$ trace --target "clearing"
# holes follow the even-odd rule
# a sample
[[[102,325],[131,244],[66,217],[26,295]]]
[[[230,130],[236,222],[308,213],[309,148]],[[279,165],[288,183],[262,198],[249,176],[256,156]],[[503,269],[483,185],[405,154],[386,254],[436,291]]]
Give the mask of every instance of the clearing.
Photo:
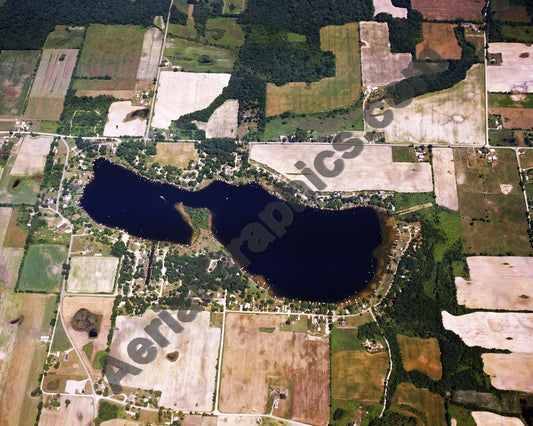
[[[467,261],[470,272],[470,281],[460,277],[456,277],[455,282],[457,289],[457,302],[469,308],[478,309],[512,310],[516,311],[533,310],[533,257],[494,257],[484,256],[482,257],[468,257]]]
[[[40,51],[7,51],[5,50],[0,52],[0,115],[4,115],[17,116],[22,114],[25,101],[30,87],[32,76],[36,67],[40,55]]]
[[[57,25],[53,31],[48,36],[43,49],[80,49],[82,46],[85,33],[85,27],[76,27],[61,25]]]
[[[245,9],[246,4],[246,0],[224,0],[223,3],[223,13],[226,14],[238,14],[244,11]]]
[[[436,200],[437,204],[453,210],[457,211],[459,207],[454,159],[453,150],[448,148],[436,148],[432,150],[433,164],[433,169],[434,175]]]
[[[435,23],[423,22],[422,25],[423,35],[424,41],[416,45],[416,55],[418,59],[420,54],[425,49],[430,49],[437,53],[441,59],[461,59],[462,50],[457,41],[454,30],[454,25],[446,23]]]
[[[424,338],[412,338],[401,335],[397,335],[397,339],[401,350],[403,366],[406,371],[412,371],[416,370],[426,374],[432,379],[436,381],[440,380],[442,376],[441,354],[439,344],[437,338],[422,339]]]
[[[193,73],[166,71],[160,72],[160,81],[154,108],[154,114],[152,122],[152,126],[156,128],[165,129],[170,126],[172,120],[176,120],[183,115],[206,108],[212,103],[217,96],[221,94],[224,88],[228,85],[231,74],[201,73]]]
[[[382,129],[375,129],[367,123],[366,127],[370,131],[383,131],[387,142],[411,142],[429,144],[452,144],[459,143],[463,144],[482,145],[486,141],[484,71],[482,64],[475,64],[467,73],[467,78],[452,87],[438,92],[430,93],[414,98],[409,105],[402,108],[387,107],[379,113],[382,114],[388,111],[394,115],[392,122]]]
[[[39,426],[85,426],[93,424],[94,409],[93,408],[93,399],[89,397],[84,397],[68,396],[62,395],[60,398],[60,409],[42,409]],[[66,406],[65,401],[70,399],[70,405]]]
[[[45,49],[42,54],[40,64],[36,74],[30,94],[28,105],[25,112],[25,116],[33,119],[48,120],[54,121],[59,120],[63,107],[64,99],[67,93],[74,68],[76,63],[78,51],[77,49]]]
[[[510,426],[524,426],[524,424],[519,418],[502,416],[491,412],[473,411],[472,410],[471,414],[475,421],[477,425],[487,425]]]
[[[396,411],[404,415],[418,419],[417,424],[424,424],[433,426],[446,425],[444,399],[439,395],[431,393],[428,389],[423,389],[417,388],[410,383],[399,383],[392,401],[392,410]]]
[[[391,0],[373,0],[375,10],[374,15],[375,16],[380,13],[387,13],[391,15],[396,18],[407,18],[408,12],[406,8],[402,8],[394,6]]]
[[[217,108],[209,118],[207,122],[194,121],[198,128],[204,130],[206,133],[206,138],[235,138],[237,134],[238,120],[238,113],[239,107],[238,100],[227,100],[222,105]]]
[[[279,417],[289,416],[294,420],[317,425],[327,425],[329,418],[329,344],[327,338],[309,335],[303,332],[280,331],[280,326],[288,317],[276,315],[230,313],[226,317],[226,326],[221,377],[220,400],[220,410],[229,413],[272,413]]]
[[[147,110],[145,106],[133,106],[131,101],[120,101],[118,102],[114,102],[110,105],[108,115],[107,121],[105,125],[103,135],[107,137],[134,136],[143,136],[147,125],[146,114],[147,114]],[[141,113],[136,112],[141,110]]]
[[[17,290],[21,291],[25,291],[49,293],[59,292],[63,277],[61,273],[63,264],[66,260],[67,250],[65,246],[56,244],[37,244],[29,246],[24,261],[21,274],[19,278]]]
[[[221,45],[229,47],[238,47],[243,45],[245,36],[241,28],[237,23],[237,18],[216,17],[208,20],[206,24],[206,34],[207,42],[211,44]]]
[[[116,326],[111,347],[111,356],[144,369],[138,376],[128,375],[121,381],[121,385],[130,388],[152,389],[162,391],[160,405],[188,411],[210,411],[213,407],[213,398],[215,389],[217,362],[220,339],[221,329],[210,326],[210,313],[205,311],[180,311],[177,317],[179,322],[184,328],[180,333],[176,333],[164,324],[159,328],[160,333],[170,342],[164,349],[153,343],[157,349],[157,357],[149,364],[136,364],[128,354],[127,348],[130,341],[135,338],[143,337],[148,338],[147,333],[143,330],[157,315],[151,310],[144,313],[142,317],[133,317],[119,316],[116,320]],[[188,316],[195,318],[188,323],[179,319]],[[169,311],[175,319],[177,311]]]
[[[481,22],[483,19],[482,14],[482,10],[485,5],[485,0],[470,0],[465,2],[464,0],[451,0],[444,2],[440,0],[412,0],[411,4],[412,8],[421,12],[426,20],[441,20],[452,21],[458,19],[463,19],[466,21],[472,21]]]
[[[533,56],[533,47],[522,43],[490,43],[488,49],[489,54],[501,54],[501,64],[492,66],[490,61],[488,62],[487,73],[487,91],[494,92],[510,92],[514,91],[526,93],[533,93],[532,74],[533,76],[533,63],[531,59]]]
[[[533,346],[530,344],[533,337],[533,314],[527,313],[503,312],[490,312],[480,311],[458,316],[454,316],[443,310],[442,315],[444,328],[455,333],[469,346],[478,346],[489,349],[497,349],[508,350],[512,352],[525,353],[533,354]]]
[[[179,67],[182,71],[191,72],[199,72],[226,73],[232,71],[235,60],[235,54],[230,50],[223,48],[211,46],[188,40],[177,38],[169,39],[167,36],[167,41],[165,45],[164,58],[171,62],[173,66]]]
[[[529,353],[512,353],[508,354],[500,353],[484,353],[482,357],[485,373],[491,376],[491,383],[495,388],[505,390],[512,390],[521,391],[529,393],[533,393],[533,354]]]
[[[139,80],[152,80],[156,77],[163,40],[163,33],[157,28],[149,28],[144,35],[141,55],[137,71],[136,78]]]
[[[113,292],[115,277],[118,265],[119,259],[113,256],[76,256],[71,258],[70,264],[71,268],[67,284],[67,291],[77,293],[109,293]]]
[[[11,175],[20,176],[42,173],[44,169],[46,157],[49,152],[53,137],[49,136],[39,136],[35,137],[29,136],[25,136],[19,153],[11,170]]]
[[[194,143],[180,142],[173,143],[171,142],[161,142],[156,145],[157,154],[153,160],[163,165],[169,165],[181,168],[186,168],[190,160],[197,162],[199,157],[194,145]]]
[[[404,80],[405,76],[401,73],[407,69],[412,62],[412,55],[408,53],[400,53],[392,54],[389,39],[389,33],[388,24],[383,22],[360,22],[361,44],[362,77],[364,86],[368,87],[385,86],[394,81]]]
[[[389,190],[400,192],[431,192],[433,188],[431,173],[431,165],[425,162],[413,163],[393,162],[391,146],[366,145],[360,155],[353,159],[344,160],[344,170],[337,177],[320,177],[326,185],[325,191]],[[256,143],[251,145],[250,159],[254,161],[265,165],[291,180],[298,180],[303,181],[309,186],[305,173],[299,170],[295,165],[298,161],[302,161],[312,168],[315,159],[321,152],[330,151],[335,154],[324,162],[328,168],[333,168],[333,162],[337,156],[331,145],[322,143],[302,144]]]
[[[267,83],[267,95],[266,116],[274,116],[289,111],[299,114],[322,112],[350,107],[358,100],[361,94],[361,77],[360,73],[361,61],[359,50],[359,23],[350,23],[342,26],[327,26],[320,29],[321,50],[332,52],[335,56],[336,72],[335,77],[327,77],[313,83],[297,82],[291,82],[279,87],[272,83]]]

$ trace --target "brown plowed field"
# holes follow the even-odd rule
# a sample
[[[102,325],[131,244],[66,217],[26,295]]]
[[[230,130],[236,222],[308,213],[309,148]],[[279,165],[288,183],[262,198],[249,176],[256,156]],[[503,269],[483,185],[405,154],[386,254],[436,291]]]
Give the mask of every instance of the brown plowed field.
[[[422,12],[425,19],[432,20],[454,20],[458,18],[462,18],[468,21],[482,21],[482,10],[485,4],[485,0],[450,0],[446,1],[438,0],[411,0],[412,8]]]
[[[533,108],[496,108],[492,107],[488,109],[490,114],[494,114],[501,115],[503,123],[503,127],[509,129],[529,129],[533,128]]]
[[[444,23],[434,23],[424,22],[422,26],[424,41],[416,45],[416,55],[418,59],[420,54],[425,49],[430,49],[436,52],[440,57],[440,59],[460,59],[462,50],[457,41],[454,31],[454,27],[452,24]]]

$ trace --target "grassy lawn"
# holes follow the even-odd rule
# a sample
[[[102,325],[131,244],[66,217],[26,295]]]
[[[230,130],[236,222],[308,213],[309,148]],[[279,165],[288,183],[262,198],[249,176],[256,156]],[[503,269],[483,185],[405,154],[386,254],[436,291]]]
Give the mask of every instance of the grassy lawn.
[[[83,43],[85,32],[85,27],[73,27],[61,25],[57,25],[54,30],[49,34],[44,46],[45,49],[80,49]]]
[[[58,124],[56,121],[48,121],[44,120],[40,122],[39,130],[40,132],[47,133],[55,133],[57,132]]]
[[[501,93],[488,93],[488,101],[489,107],[506,107],[529,108],[533,108],[533,94],[525,94],[525,99],[520,101],[513,101],[509,94]]]
[[[67,336],[63,326],[61,322],[58,317],[56,325],[54,337],[51,348],[51,352],[58,351],[64,351],[68,350],[71,346],[70,342]]]
[[[40,244],[30,246],[27,251],[18,284],[18,290],[23,291],[27,291],[51,293],[59,291],[62,280],[62,265],[66,260],[66,256],[67,250],[65,246],[54,244]]]
[[[0,203],[5,204],[32,204],[36,201],[39,190],[41,176],[12,176],[10,173],[16,159],[16,156],[11,156],[3,170],[3,172],[0,178]]]
[[[416,154],[415,153],[414,148],[406,146],[404,147],[396,146],[392,146],[392,152],[393,162],[413,162],[413,163],[417,162]]]
[[[194,72],[209,72],[220,73],[229,72],[232,70],[235,58],[232,52],[228,50],[191,41],[183,39],[173,39],[170,44],[172,46],[165,49],[165,57],[169,59],[174,66],[181,66],[183,71]]]
[[[244,45],[244,34],[240,26],[236,22],[236,18],[217,17],[217,18],[208,19],[206,27],[206,35],[208,43],[222,45],[230,47],[238,47]]]

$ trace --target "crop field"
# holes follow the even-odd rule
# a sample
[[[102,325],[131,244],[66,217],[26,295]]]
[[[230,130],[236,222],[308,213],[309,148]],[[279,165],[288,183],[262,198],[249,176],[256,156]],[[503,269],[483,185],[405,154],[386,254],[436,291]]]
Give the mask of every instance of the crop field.
[[[533,84],[531,84],[531,75],[533,75],[533,65],[531,58],[533,55],[533,47],[522,43],[490,43],[488,49],[489,53],[501,53],[502,61],[501,65],[489,65],[487,68],[487,90],[491,92],[506,92],[517,91],[527,93],[533,93]]]
[[[49,152],[53,137],[49,136],[40,136],[36,137],[26,136],[23,141],[20,151],[11,170],[11,175],[16,176],[32,175],[43,172],[45,164],[46,157]]]
[[[62,25],[57,25],[53,31],[48,36],[43,49],[80,49],[82,46],[85,33],[85,27],[74,27]]]
[[[237,18],[216,17],[208,20],[206,26],[206,35],[208,43],[232,47],[238,47],[244,45],[244,34],[241,28],[237,23]]]
[[[107,121],[105,125],[103,135],[109,137],[132,136],[143,136],[147,125],[147,121],[145,117],[134,117],[133,114],[136,111],[141,111],[147,109],[143,106],[132,106],[132,101],[119,101],[111,104],[109,109]]]
[[[215,389],[218,350],[220,342],[221,328],[210,327],[210,312],[198,312],[193,321],[187,322],[179,321],[185,329],[180,333],[176,333],[163,324],[159,329],[160,333],[171,343],[164,348],[156,347],[158,351],[157,356],[151,364],[137,365],[144,370],[138,376],[128,375],[120,382],[124,386],[133,388],[150,389],[157,389],[162,391],[160,405],[190,411],[210,411],[213,406],[213,396]],[[142,330],[157,316],[153,311],[148,311],[141,317],[129,317],[121,316],[117,317],[115,330],[111,347],[111,356],[127,362],[136,365],[129,357],[127,350],[128,344],[133,338],[149,336]],[[173,361],[169,359],[177,352],[178,358]],[[176,310],[171,313],[176,318]]]
[[[197,31],[194,25],[194,19],[188,19],[186,25],[172,24],[171,22],[168,27],[167,40],[178,38],[195,39],[197,34]]]
[[[25,258],[18,284],[18,290],[23,291],[43,292],[50,293],[59,291],[62,280],[62,265],[66,260],[67,250],[65,246],[54,244],[38,244],[29,246]]]
[[[400,192],[431,192],[433,188],[431,173],[431,165],[425,162],[413,163],[393,162],[391,146],[366,145],[360,155],[353,159],[343,161],[345,166],[343,172],[336,177],[320,177],[326,185],[325,191],[390,190]],[[295,163],[300,160],[312,167],[314,160],[320,152],[331,149],[331,145],[318,143],[306,144],[284,144],[274,143],[262,144],[258,143],[252,145],[250,152],[250,159],[267,166],[291,180],[300,180],[305,182],[310,186],[304,174],[295,167]],[[326,162],[326,166],[332,168],[331,164]]]
[[[512,0],[494,0],[491,4],[491,11],[495,11],[495,18],[500,21],[505,22],[522,22],[527,23],[531,21],[527,13],[526,7],[524,5],[517,3]]]
[[[246,4],[246,0],[224,0],[223,3],[223,13],[226,14],[237,14],[243,12],[245,9]]]
[[[108,25],[92,24],[88,27],[76,73],[76,80],[73,87],[79,90],[134,90],[137,72],[141,56],[145,30],[142,26],[128,25]]]
[[[152,122],[152,127],[163,129],[169,127],[172,120],[176,120],[183,115],[208,107],[229,83],[230,74],[203,73],[193,73],[165,71],[160,73],[159,86],[154,108],[154,114]]]
[[[163,41],[163,34],[158,28],[149,28],[144,35],[141,54],[136,77],[139,80],[151,80],[156,77],[159,64],[159,59]]]
[[[411,338],[398,334],[397,339],[401,350],[403,366],[406,371],[412,371],[416,370],[426,374],[432,379],[436,381],[440,380],[442,376],[441,354],[438,340],[434,338],[425,339],[419,338]]]
[[[533,42],[533,25],[522,25],[518,26],[510,25],[502,25],[501,31],[504,39],[511,39],[521,43],[525,43],[529,45]]]
[[[222,48],[211,46],[188,40],[175,38],[167,41],[165,47],[164,56],[175,66],[181,67],[182,71],[189,72],[208,73],[206,72],[217,73],[226,73],[231,71],[235,61],[235,57],[232,51]]]
[[[412,9],[415,9],[421,12],[426,20],[443,20],[452,21],[459,18],[463,19],[466,21],[474,21],[481,22],[483,19],[482,14],[482,10],[485,4],[484,0],[474,0],[466,1],[460,0],[452,0],[445,2],[438,0],[412,0]]]
[[[317,425],[325,425],[329,421],[329,346],[327,338],[312,336],[302,332],[279,331],[280,323],[286,319],[277,315],[232,314],[226,315],[226,326],[222,364],[220,396],[220,410],[229,413],[262,413],[271,412],[272,399],[270,390],[278,391],[286,396],[272,412],[276,416],[282,417],[289,416],[294,420]],[[270,330],[265,333],[260,330]]]
[[[420,423],[435,426],[446,425],[444,399],[439,395],[431,393],[428,389],[420,389],[409,383],[400,383],[397,387],[392,403],[392,409],[402,414],[417,418]]]
[[[471,414],[475,421],[477,425],[489,425],[512,426],[522,426],[525,424],[518,418],[514,417],[510,417],[504,416],[490,412],[476,411],[472,411]]]
[[[368,130],[384,131],[387,142],[411,142],[433,144],[452,144],[459,143],[463,144],[482,145],[485,141],[485,106],[484,73],[483,65],[477,63],[467,73],[467,78],[451,88],[441,91],[427,94],[414,98],[410,104],[403,108],[386,108],[380,114],[390,111],[393,115],[393,121],[383,129],[376,129],[366,123]]]
[[[458,210],[459,207],[458,200],[456,178],[453,149],[439,149],[437,148],[432,150],[433,158],[433,166],[435,185],[436,203],[452,210]]]
[[[517,257],[513,256],[499,257],[481,256],[483,257],[468,257],[467,261],[470,272],[470,279],[466,280],[461,277],[456,277],[455,282],[457,289],[457,302],[469,308],[478,309],[512,310],[516,311],[533,310],[533,258],[527,257]]]
[[[17,116],[22,114],[25,100],[30,88],[32,76],[36,67],[40,55],[40,51],[31,51],[1,51],[0,56],[0,115],[4,115]]]
[[[78,293],[109,293],[113,292],[114,282],[119,260],[117,257],[109,256],[76,256],[71,258],[71,269],[67,284],[67,291]]]
[[[407,9],[394,6],[391,0],[373,0],[375,10],[374,15],[375,16],[380,13],[386,13],[390,14],[394,17],[399,18],[407,18]]]
[[[533,108],[489,108],[489,113],[499,115],[503,118],[501,123],[505,129],[533,129]]]
[[[190,160],[198,161],[198,154],[193,143],[179,142],[173,143],[161,142],[156,144],[157,154],[153,160],[163,165],[169,165],[181,168],[185,168],[188,164]]]
[[[507,149],[498,149],[494,152],[497,157],[497,166],[490,166],[487,160],[479,157],[474,149],[463,148],[454,150],[458,195],[466,253],[490,255],[528,255],[532,252],[527,235],[527,224],[525,218],[525,205],[522,193],[519,186],[520,178],[517,171],[517,164],[515,151]]]
[[[30,94],[28,105],[25,112],[25,117],[42,120],[59,120],[63,107],[63,102],[70,84],[71,77],[76,63],[78,51],[77,49],[45,49],[42,54],[40,64],[36,74]]]
[[[237,134],[238,120],[238,113],[239,107],[238,100],[227,100],[222,105],[217,108],[209,118],[207,122],[200,122],[196,121],[194,122],[199,129],[205,130],[206,134],[206,138],[235,138]]]
[[[62,395],[60,398],[60,403],[61,405],[59,410],[51,409],[42,409],[39,426],[79,426],[92,424],[94,415],[93,402],[92,398],[76,396]],[[65,402],[67,399],[71,401],[67,408]]]
[[[101,372],[93,367],[93,361],[97,353],[107,348],[107,340],[111,324],[110,316],[111,317],[114,300],[114,297],[81,296],[69,296],[63,298],[61,308],[67,331],[71,337],[75,346],[81,354],[81,360],[87,367],[92,377],[101,376]],[[101,320],[98,335],[94,338],[88,338],[88,332],[74,330],[72,326],[71,321],[78,310],[84,308],[96,315],[101,315]],[[93,349],[90,359],[82,349],[89,341],[93,343]]]
[[[443,23],[435,23],[423,22],[422,26],[424,41],[416,45],[416,49],[417,59],[424,49],[430,49],[437,53],[441,59],[460,59],[461,57],[462,50],[457,41],[454,30],[453,24]]]
[[[402,72],[408,68],[412,61],[412,55],[408,53],[402,53],[392,54],[389,39],[389,31],[387,23],[381,22],[360,22],[361,44],[362,75],[363,85],[368,87],[385,86],[391,82],[404,79]]]
[[[533,354],[533,347],[531,344],[533,325],[533,314],[529,313],[503,312],[492,312],[480,311],[458,316],[454,316],[445,311],[442,312],[443,325],[446,329],[454,332],[469,346],[478,346],[489,349],[497,349],[508,350],[512,352],[525,353]]]
[[[489,108],[493,107],[496,108],[533,108],[533,94],[521,93],[516,93],[512,94],[506,93],[488,93],[488,102]]]
[[[529,353],[483,353],[482,357],[485,373],[491,376],[491,383],[495,388],[503,390],[512,390],[525,392],[529,393],[533,393],[533,354]]]
[[[361,77],[360,73],[361,61],[359,50],[359,23],[351,23],[341,26],[327,26],[320,29],[321,50],[330,51],[335,55],[336,71],[335,77],[328,77],[312,83],[298,82],[291,82],[281,86],[270,83],[267,84],[267,95],[266,116],[275,116],[287,111],[293,112],[298,114],[322,112],[349,107],[357,101],[361,94]]]

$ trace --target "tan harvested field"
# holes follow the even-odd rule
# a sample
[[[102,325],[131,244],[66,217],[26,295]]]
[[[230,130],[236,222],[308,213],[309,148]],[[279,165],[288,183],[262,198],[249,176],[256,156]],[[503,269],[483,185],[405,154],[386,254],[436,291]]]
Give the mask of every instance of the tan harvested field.
[[[444,2],[440,0],[411,0],[412,8],[421,12],[426,20],[446,20],[451,21],[460,18],[469,21],[482,21],[482,10],[485,4],[485,0],[470,0],[466,1],[462,0],[451,0]]]
[[[390,14],[394,17],[399,18],[407,18],[407,8],[400,8],[393,5],[391,0],[373,0],[375,10],[374,15],[375,16],[380,13],[386,13]]]
[[[529,93],[533,93],[533,45],[529,46],[522,43],[490,43],[488,49],[489,53],[501,53],[503,62],[499,65],[491,65],[487,67],[487,91],[494,92],[507,92],[516,91]]]
[[[42,365],[34,365],[45,352],[45,347],[39,344],[44,318],[47,299],[56,297],[47,295],[25,293],[22,299],[21,314],[25,316],[22,324],[18,326],[17,335],[11,359],[17,361],[10,363],[4,387],[8,392],[3,392],[0,401],[0,425],[18,425],[26,415],[22,411],[24,404],[30,397],[28,388],[36,389],[38,374],[36,368],[42,369]]]
[[[81,296],[69,296],[63,298],[61,307],[63,318],[65,322],[66,330],[71,337],[73,342],[80,354],[81,360],[87,367],[92,377],[101,377],[101,372],[92,366],[92,362],[96,353],[107,348],[107,339],[111,324],[110,320],[114,299],[113,297]],[[95,314],[102,316],[100,325],[100,329],[96,338],[89,339],[87,332],[74,330],[70,322],[77,311],[82,308],[84,308]],[[89,341],[93,343],[93,351],[90,361],[82,349]]]
[[[136,78],[139,80],[151,80],[156,77],[157,71],[159,64],[159,59],[163,41],[163,33],[157,28],[152,27],[147,30],[144,36],[141,55]]]
[[[15,286],[20,266],[24,252],[24,249],[10,248],[5,247],[0,249],[0,282],[4,282],[8,286],[12,288]]]
[[[25,136],[20,152],[17,157],[11,171],[11,175],[31,175],[43,172],[45,164],[46,157],[49,152],[51,143],[54,137],[49,136],[36,136],[38,137]]]
[[[59,410],[53,409],[42,409],[39,426],[86,426],[93,425],[93,418],[94,414],[93,403],[93,399],[89,397],[61,396],[60,400],[61,406]],[[65,402],[68,398],[71,402],[67,408]]]
[[[295,420],[316,425],[327,425],[329,418],[329,345],[327,338],[309,336],[307,333],[297,333],[279,330],[280,323],[287,318],[276,315],[240,314],[233,313],[226,315],[226,324],[221,378],[220,399],[220,411],[228,413],[241,413],[260,414],[266,412],[269,393],[269,384],[283,383],[272,387],[289,391],[287,397],[290,408],[287,413]],[[274,332],[262,332],[263,327],[270,330],[274,327]],[[281,408],[280,402],[280,408],[272,410],[275,416]]]
[[[503,123],[502,124],[504,128],[511,129],[533,129],[533,108],[501,108],[489,107],[489,114],[494,114],[501,115]]]
[[[67,284],[67,291],[77,293],[109,293],[113,292],[115,278],[119,259],[113,256],[73,256],[70,263],[71,267]]]
[[[406,77],[401,73],[408,68],[412,61],[412,55],[408,53],[404,53],[392,54],[389,39],[389,31],[387,23],[382,22],[361,22],[360,27],[361,43],[362,41],[361,52],[362,73],[363,85],[367,87],[385,86],[391,82],[401,80]]]
[[[13,210],[11,207],[0,207],[0,248],[2,248],[4,244],[4,242],[8,228],[11,219],[11,215]]]
[[[398,334],[397,339],[401,350],[403,366],[406,371],[412,371],[416,370],[426,374],[432,379],[436,381],[440,380],[442,376],[441,354],[438,340],[435,338],[424,339],[420,338],[411,338]]]
[[[197,162],[199,157],[194,145],[194,143],[179,142],[175,143],[169,143],[161,142],[156,144],[157,153],[154,159],[157,162],[163,165],[170,165],[181,168],[185,168],[188,164],[190,160]]]
[[[439,59],[460,59],[461,57],[462,50],[457,41],[454,30],[454,25],[447,23],[435,23],[423,22],[422,26],[424,41],[416,45],[416,54],[418,59],[421,52],[425,49],[430,49],[438,54]]]
[[[183,115],[199,110],[203,109],[210,105],[213,101],[229,83],[230,74],[216,73],[190,73],[184,72],[162,71],[160,74],[160,79],[157,97],[154,108],[154,114],[152,122],[152,127],[164,129],[169,127],[172,120],[176,120]]]
[[[354,159],[344,160],[345,169],[336,177],[331,178],[321,177],[326,185],[325,191],[390,190],[400,192],[431,192],[433,188],[431,173],[431,164],[423,162],[418,163],[392,162],[392,149],[388,146],[366,145],[360,155]],[[314,143],[308,144],[255,143],[251,145],[250,159],[265,165],[291,180],[300,180],[311,186],[307,179],[300,170],[295,167],[296,161],[303,161],[312,168],[315,158],[321,151],[333,151],[331,144]],[[339,156],[335,155],[325,162],[326,167],[333,168],[332,163]]]
[[[508,417],[500,415],[490,412],[476,411],[472,411],[471,414],[475,421],[477,426],[488,426],[492,425],[497,426],[525,426],[523,422],[519,418],[513,417]]]
[[[220,137],[235,138],[237,133],[238,121],[238,111],[239,107],[238,100],[226,100],[221,106],[217,108],[209,118],[207,122],[194,121],[198,128],[205,130],[207,138],[215,138]]]
[[[101,422],[101,426],[143,426],[146,424],[143,422],[137,422],[132,420],[118,419],[111,419],[113,420],[108,420],[102,423]]]
[[[459,316],[454,316],[443,310],[442,315],[444,328],[455,333],[469,346],[478,346],[489,349],[497,349],[508,350],[512,352],[529,353],[533,353],[533,345],[531,344],[533,337],[533,314],[529,313],[501,312],[487,312],[481,311]]]
[[[137,117],[132,119],[127,117],[134,112],[145,109],[145,106],[132,106],[132,101],[122,101],[112,103],[109,108],[108,117],[104,130],[103,135],[107,137],[134,136],[143,136],[147,125],[147,120]]]
[[[425,414],[424,418],[419,418],[413,414],[413,416],[418,418],[420,424],[424,424],[433,426],[446,425],[444,399],[439,395],[431,393],[428,389],[423,389],[417,388],[410,383],[400,383],[397,387],[392,403],[392,410],[402,412],[402,406],[410,407],[419,412]]]
[[[24,115],[27,120],[48,120],[55,121],[59,119],[63,109],[64,103],[64,98],[47,97],[49,98],[41,97],[33,97],[29,99],[27,108]]]
[[[141,317],[129,317],[121,316],[117,317],[115,330],[111,347],[111,356],[135,365],[143,370],[138,376],[128,375],[120,382],[123,386],[135,388],[160,390],[162,394],[160,401],[161,406],[172,407],[186,411],[210,411],[213,407],[213,395],[215,388],[218,351],[220,340],[221,328],[209,327],[210,313],[205,311],[197,313],[193,321],[185,322],[178,320],[185,329],[180,333],[174,333],[170,328],[163,324],[159,329],[161,334],[171,343],[163,349],[154,343],[158,351],[155,360],[148,364],[137,364],[128,356],[127,348],[130,341],[135,338],[148,336],[143,330],[157,315],[152,311],[148,311]],[[180,353],[178,359],[173,362],[167,359],[167,355],[176,351]],[[176,318],[177,311],[169,311]]]
[[[327,26],[320,29],[321,50],[330,51],[335,55],[336,73],[334,77],[328,77],[312,83],[298,82],[291,82],[281,86],[270,83],[267,84],[267,97],[266,116],[273,116],[278,115],[286,111],[291,111],[299,114],[323,112],[348,107],[356,102],[361,93],[361,83],[360,68],[361,60],[359,52],[359,23],[349,23],[341,26]]]
[[[482,357],[485,373],[491,376],[491,383],[495,388],[503,390],[511,390],[533,393],[533,354],[529,353],[512,353],[508,354],[498,353],[484,353]]]
[[[332,364],[331,372],[331,386],[332,398],[338,400],[356,400],[368,405],[373,405],[379,403],[380,399],[383,395],[383,390],[385,378],[389,364],[388,356],[386,352],[381,352],[373,354],[363,350],[355,351],[343,351],[335,353],[331,360]]]
[[[383,131],[387,142],[408,142],[439,144],[452,144],[459,143],[463,144],[482,145],[486,141],[485,128],[485,106],[484,73],[483,64],[475,64],[467,73],[467,78],[449,89],[416,97],[409,105],[403,108],[387,108],[382,112],[391,111],[394,117],[391,123],[383,129],[375,129],[366,123],[365,129],[370,131],[374,130]]]
[[[446,148],[436,148],[432,150],[433,158],[433,169],[434,175],[436,200],[437,204],[448,208],[452,210],[459,210],[457,188],[453,150]]]
[[[495,257],[484,256],[480,257],[468,257],[467,261],[470,272],[470,281],[460,277],[456,277],[455,282],[457,289],[457,302],[469,308],[478,309],[512,310],[516,311],[533,310],[533,258],[512,256],[504,257]]]

